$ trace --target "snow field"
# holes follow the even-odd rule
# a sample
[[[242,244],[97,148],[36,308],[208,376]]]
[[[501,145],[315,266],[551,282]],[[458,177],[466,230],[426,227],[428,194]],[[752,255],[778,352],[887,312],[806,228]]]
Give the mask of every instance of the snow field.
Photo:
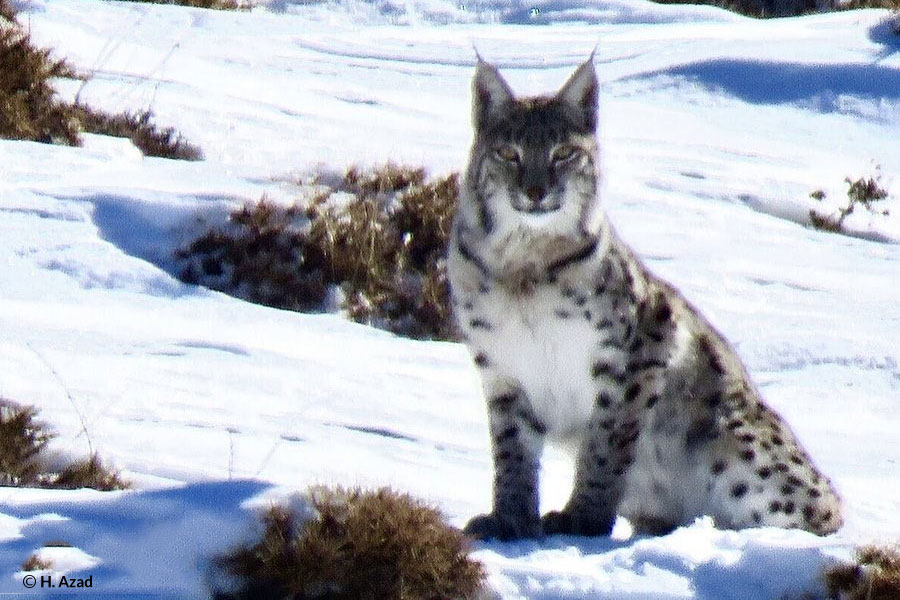
[[[159,123],[173,125],[207,154],[202,164],[142,158],[128,143],[92,136],[81,149],[0,140],[0,396],[36,406],[59,433],[54,450],[77,457],[95,449],[137,484],[129,493],[0,489],[0,592],[23,593],[21,563],[33,552],[52,558],[59,572],[95,576],[92,594],[157,598],[205,596],[211,557],[252,533],[253,511],[315,483],[395,487],[436,503],[456,526],[489,507],[490,465],[486,425],[477,376],[461,345],[407,341],[327,315],[303,315],[259,307],[176,281],[171,251],[241,204],[264,195],[287,202],[304,192],[295,182],[317,171],[394,161],[428,166],[434,175],[462,168],[470,138],[468,89],[476,46],[522,94],[551,91],[597,46],[607,207],[617,228],[654,270],[676,284],[733,341],[771,404],[783,414],[846,498],[848,518],[844,530],[827,538],[781,530],[718,531],[705,519],[662,538],[631,538],[623,522],[612,539],[553,538],[539,542],[478,544],[475,555],[486,563],[492,585],[503,598],[781,598],[823,593],[816,573],[860,543],[900,537],[898,390],[900,386],[898,268],[900,208],[883,218],[859,213],[847,225],[861,237],[838,236],[803,227],[816,188],[836,201],[847,193],[843,178],[870,175],[877,164],[895,197],[900,166],[900,41],[887,35],[884,11],[864,11],[758,22],[706,7],[661,6],[638,1],[543,4],[536,19],[524,4],[386,3],[349,2],[306,6],[283,1],[242,14],[119,2],[36,0],[26,5],[32,36],[93,76],[87,84],[60,82],[61,92],[108,110],[154,109]],[[542,489],[546,509],[565,502],[570,469],[553,451],[545,459]],[[55,539],[74,547],[38,550]]]

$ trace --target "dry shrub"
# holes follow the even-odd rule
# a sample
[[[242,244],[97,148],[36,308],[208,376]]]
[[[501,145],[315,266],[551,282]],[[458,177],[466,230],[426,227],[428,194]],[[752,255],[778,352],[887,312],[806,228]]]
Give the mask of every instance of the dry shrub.
[[[118,473],[110,470],[104,465],[97,454],[93,454],[89,458],[72,463],[60,471],[53,479],[53,488],[70,489],[90,488],[102,491],[109,491],[129,488],[129,484],[122,479]]]
[[[830,598],[837,600],[897,600],[900,596],[900,550],[896,547],[883,547],[871,545],[857,549],[857,563],[836,566],[827,570],[825,576]]]
[[[16,12],[10,3],[6,0],[0,0],[0,19],[4,19],[8,21],[14,21],[16,16]],[[3,26],[2,22],[0,22],[0,26]]]
[[[900,9],[900,0],[838,0],[834,10],[849,10],[873,8],[874,9],[885,9],[896,10]]]
[[[819,212],[813,209],[809,211],[809,220],[814,229],[835,233],[840,233],[843,229],[843,217],[836,217]]]
[[[202,157],[200,150],[185,141],[173,128],[157,128],[151,121],[152,115],[149,111],[133,114],[113,115],[75,103],[64,102],[57,97],[52,86],[53,78],[76,78],[78,74],[63,60],[54,58],[50,50],[38,48],[33,45],[27,32],[15,22],[16,11],[7,0],[0,0],[0,138],[75,145],[80,145],[80,133],[85,132],[129,138],[146,155],[199,161]]]
[[[0,399],[0,485],[9,486],[27,485],[37,481],[40,471],[36,460],[53,436],[47,429],[45,424],[36,420],[37,410],[32,407],[22,406],[4,399]]]
[[[422,170],[409,170],[405,178],[395,166],[389,165],[378,172],[388,172],[388,177],[363,179],[359,184],[348,176],[345,189],[356,196],[354,200],[339,208],[328,202],[329,197],[322,197],[310,207],[310,239],[333,282],[342,285],[347,313],[354,320],[415,338],[453,339],[455,335],[450,314],[445,258],[458,191],[458,177],[454,175],[425,184]]]
[[[318,488],[310,489],[310,501],[317,514],[303,524],[297,515],[283,508],[272,508],[263,516],[264,532],[261,540],[252,546],[239,548],[219,560],[220,566],[240,583],[236,591],[218,594],[219,599],[324,598],[335,600],[443,600],[453,598],[473,598],[481,590],[484,574],[482,566],[468,557],[468,542],[461,532],[445,523],[439,511],[403,494],[384,488],[374,491]]]
[[[860,203],[869,208],[871,203],[888,198],[888,192],[881,187],[879,175],[874,177],[864,177],[854,181],[847,177],[845,181],[849,186],[847,193],[851,203]]]
[[[50,51],[33,46],[29,37],[14,21],[15,13],[10,4],[3,2],[0,12],[8,22],[0,21],[0,138],[72,144],[77,144],[79,127],[72,106],[57,99],[51,84],[53,78],[75,76],[66,61],[53,58]]]
[[[33,571],[39,571],[51,569],[53,567],[53,563],[47,560],[42,559],[35,554],[31,554],[21,565],[21,570],[26,572]]]
[[[341,189],[355,193],[359,196],[370,196],[380,194],[385,194],[400,191],[415,186],[420,186],[425,182],[426,172],[424,168],[417,168],[402,166],[390,162],[377,169],[363,170],[356,166],[350,167],[345,174]]]
[[[160,128],[152,122],[153,115],[151,111],[142,111],[135,113],[111,114],[79,104],[76,104],[75,110],[80,124],[85,131],[97,134],[128,138],[146,156],[195,161],[204,159],[200,148],[188,142],[173,127]]]
[[[252,7],[252,3],[248,1],[232,0],[130,0],[132,1],[159,4],[167,4],[194,7],[221,10],[244,10]]]
[[[755,18],[764,18],[778,16],[798,15],[814,11],[816,4],[815,0],[787,0],[787,6],[778,6],[780,0],[652,0],[661,4],[687,4],[715,6],[736,13]]]
[[[455,339],[455,332],[450,313],[445,258],[458,192],[458,175],[427,182],[424,170],[387,165],[369,172],[350,168],[341,181],[316,196],[307,206],[280,206],[266,200],[235,211],[226,227],[211,230],[175,255],[184,265],[180,274],[186,282],[202,284],[252,301],[280,308],[304,311],[332,310],[337,303],[353,320],[414,338]]]
[[[829,214],[813,209],[808,212],[811,225],[816,229],[839,233],[843,231],[843,225],[846,218],[856,210],[857,206],[862,206],[869,212],[887,216],[889,213],[888,209],[880,209],[875,204],[888,198],[890,194],[881,185],[881,177],[879,173],[872,177],[862,177],[856,180],[845,177],[845,181],[848,185],[847,198],[847,205],[837,208],[837,215]],[[824,200],[827,196],[821,189],[810,193],[810,197],[818,201]]]
[[[298,311],[322,310],[328,292],[320,256],[310,248],[306,211],[298,206],[283,207],[264,199],[258,203],[246,206],[232,213],[226,227],[209,231],[185,248],[176,252],[176,258],[185,263],[180,274],[182,280],[227,292],[257,303]]]
[[[97,455],[68,465],[57,472],[47,471],[42,458],[47,445],[54,435],[45,423],[36,420],[38,410],[29,406],[25,406],[0,398],[0,485],[8,486],[64,489],[91,488],[103,491],[128,488],[128,484],[115,473],[104,466]]]

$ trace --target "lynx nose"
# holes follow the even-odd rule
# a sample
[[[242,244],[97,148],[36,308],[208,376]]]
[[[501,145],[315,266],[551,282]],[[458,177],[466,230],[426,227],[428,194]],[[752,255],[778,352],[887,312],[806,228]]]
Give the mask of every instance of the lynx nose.
[[[526,194],[533,204],[539,204],[545,195],[545,189],[540,186],[533,186],[526,189]]]

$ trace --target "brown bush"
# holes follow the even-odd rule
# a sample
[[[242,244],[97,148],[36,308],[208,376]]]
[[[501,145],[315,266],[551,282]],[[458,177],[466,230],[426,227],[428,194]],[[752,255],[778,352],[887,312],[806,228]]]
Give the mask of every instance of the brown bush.
[[[128,484],[115,473],[104,466],[97,455],[69,464],[57,472],[47,470],[42,459],[47,445],[55,436],[45,423],[36,420],[37,411],[34,407],[25,406],[0,398],[0,485],[7,486],[53,488],[62,489],[91,488],[103,491],[128,488]]]
[[[93,454],[89,458],[72,463],[61,470],[53,479],[53,488],[72,489],[89,488],[104,491],[126,489],[131,486],[121,478],[118,473],[110,470],[103,464],[97,454]]]
[[[219,560],[219,565],[240,583],[237,591],[217,593],[218,599],[328,598],[334,600],[443,600],[453,598],[474,598],[481,588],[484,575],[481,565],[467,557],[468,543],[460,531],[447,525],[438,511],[412,498],[385,488],[374,491],[318,488],[310,489],[310,501],[317,515],[303,523],[297,515],[283,508],[273,508],[263,516],[264,532],[261,540],[252,546],[239,548]]]
[[[0,137],[4,138],[80,146],[80,133],[85,132],[129,138],[145,155],[192,160],[202,159],[201,151],[187,142],[174,129],[157,127],[152,121],[152,114],[148,111],[131,114],[112,115],[83,105],[64,102],[57,97],[52,85],[53,78],[78,78],[77,74],[64,60],[53,57],[51,51],[34,46],[27,32],[16,23],[16,11],[8,1],[0,0]]]
[[[873,177],[862,177],[856,180],[845,178],[848,188],[847,195],[848,199],[846,205],[838,208],[837,215],[827,214],[815,209],[809,211],[810,224],[816,229],[838,233],[843,232],[843,225],[846,218],[856,210],[857,206],[862,206],[870,212],[878,214],[879,210],[875,203],[887,199],[890,195],[880,184],[880,173]],[[809,194],[812,198],[822,202],[826,196],[822,190],[817,190]],[[888,209],[881,209],[880,214],[889,215]]]
[[[160,4],[168,4],[193,7],[221,10],[233,10],[248,9],[252,7],[252,3],[248,1],[232,0],[131,0],[131,1]]]
[[[0,485],[9,486],[27,485],[36,482],[40,473],[40,469],[36,460],[53,436],[47,429],[45,424],[36,420],[37,410],[32,407],[25,407],[4,399],[0,399]]]
[[[8,3],[3,3],[0,11],[10,23],[0,22],[0,138],[72,144],[78,143],[79,126],[72,107],[56,98],[51,82],[54,77],[74,77],[73,69],[63,60],[54,58],[49,50],[34,47],[28,35],[14,22],[15,12]]]
[[[310,244],[308,234],[302,225],[308,222],[304,209],[295,206],[285,207],[272,203],[264,198],[259,203],[246,206],[232,213],[227,227],[208,231],[183,249],[176,251],[176,258],[184,263],[179,278],[189,283],[201,284],[258,303],[291,310],[304,311],[323,310],[328,291],[321,254]]]
[[[171,127],[160,128],[152,122],[153,114],[150,110],[131,113],[113,114],[77,104],[74,111],[81,126],[86,132],[117,137],[127,138],[146,156],[195,161],[204,159],[200,148],[190,143],[179,133]]]
[[[4,19],[8,21],[14,21],[16,16],[16,12],[10,3],[6,0],[0,0],[0,19]]]
[[[184,264],[180,276],[186,282],[202,284],[259,303],[292,310],[317,311],[334,309],[334,298],[341,298],[340,307],[354,320],[411,337],[433,339],[454,339],[456,334],[450,314],[445,255],[458,193],[458,175],[427,182],[424,170],[389,165],[368,172],[350,168],[341,180],[316,196],[306,207],[276,205],[266,199],[233,212],[227,226],[210,230],[175,255]],[[344,202],[337,193],[350,194]]]
[[[857,552],[857,563],[840,565],[826,570],[825,577],[830,599],[838,600],[897,600],[900,596],[900,550],[896,547],[872,546],[861,547]]]
[[[38,571],[50,569],[53,567],[53,563],[49,561],[42,559],[35,554],[31,554],[21,565],[21,570],[26,572],[33,571]]]
[[[837,5],[836,10],[851,10],[871,8],[878,9],[900,10],[900,0],[847,0]]]

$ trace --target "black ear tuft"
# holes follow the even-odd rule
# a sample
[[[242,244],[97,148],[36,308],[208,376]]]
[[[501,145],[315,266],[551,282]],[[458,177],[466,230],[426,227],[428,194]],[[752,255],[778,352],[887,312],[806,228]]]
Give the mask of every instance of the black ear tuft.
[[[497,69],[497,68],[484,61],[479,56],[475,75],[473,81],[473,118],[475,129],[479,130],[487,123],[498,115],[514,98],[512,91]]]
[[[596,129],[597,123],[598,82],[593,64],[593,52],[591,57],[577,69],[557,94],[557,99],[563,103],[579,125],[592,132]]]

